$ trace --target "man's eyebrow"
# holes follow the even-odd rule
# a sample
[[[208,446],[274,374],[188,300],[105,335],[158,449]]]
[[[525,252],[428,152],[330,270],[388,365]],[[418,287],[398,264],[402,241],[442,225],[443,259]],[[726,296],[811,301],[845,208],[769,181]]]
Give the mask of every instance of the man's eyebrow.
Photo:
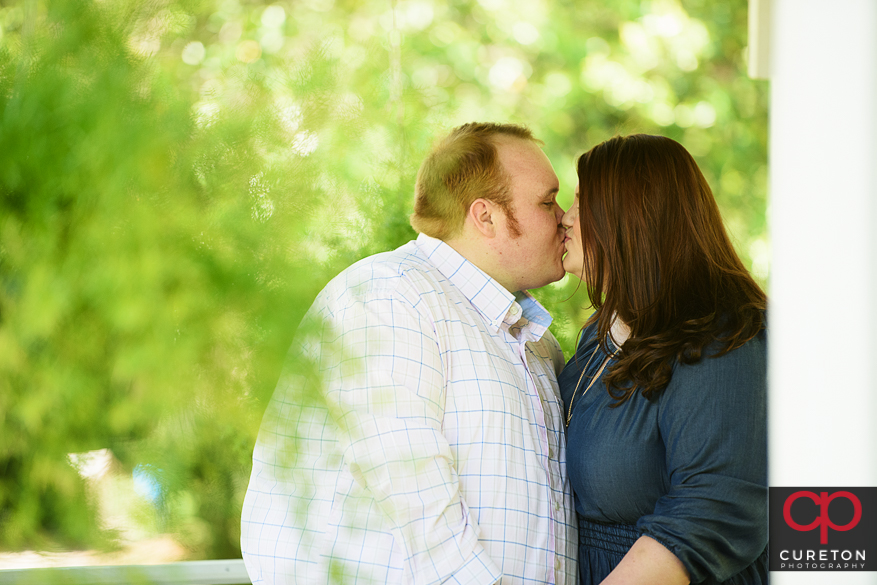
[[[543,197],[547,199],[549,197],[558,193],[559,193],[559,187],[555,187],[547,191]]]

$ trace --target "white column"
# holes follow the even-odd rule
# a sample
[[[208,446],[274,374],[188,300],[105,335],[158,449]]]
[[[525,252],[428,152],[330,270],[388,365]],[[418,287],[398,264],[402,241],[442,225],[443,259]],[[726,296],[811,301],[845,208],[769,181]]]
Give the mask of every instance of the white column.
[[[770,388],[769,398],[770,484],[776,486],[877,486],[877,0],[775,0],[771,8],[770,215],[773,253],[769,310]],[[774,584],[877,583],[877,573],[776,572],[770,575]]]

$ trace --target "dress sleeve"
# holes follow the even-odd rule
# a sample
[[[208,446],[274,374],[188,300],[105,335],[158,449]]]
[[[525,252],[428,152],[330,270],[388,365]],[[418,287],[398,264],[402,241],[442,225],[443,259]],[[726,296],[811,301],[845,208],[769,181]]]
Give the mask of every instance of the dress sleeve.
[[[670,384],[660,399],[658,425],[664,443],[670,484],[668,492],[658,500],[653,514],[642,517],[637,524],[640,531],[661,543],[678,557],[695,583],[712,576],[718,582],[724,581],[753,563],[767,545],[766,408],[766,346],[763,333],[732,352],[717,358],[707,357],[695,365],[676,365]]]
[[[342,308],[327,316],[320,345],[321,370],[329,408],[340,429],[343,465],[360,487],[370,494],[384,518],[365,518],[367,526],[391,526],[403,541],[406,567],[404,581],[414,583],[454,582],[465,583],[493,583],[501,577],[500,571],[478,540],[478,529],[459,490],[459,482],[451,449],[442,431],[445,395],[444,370],[433,322],[414,308],[414,303],[402,295],[390,292],[365,298],[354,296],[335,305]]]

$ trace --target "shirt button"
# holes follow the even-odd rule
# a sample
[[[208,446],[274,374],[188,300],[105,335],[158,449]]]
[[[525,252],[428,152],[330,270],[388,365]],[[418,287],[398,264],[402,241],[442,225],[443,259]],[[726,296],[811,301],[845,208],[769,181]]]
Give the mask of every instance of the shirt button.
[[[561,564],[560,559],[557,559],[556,557],[555,564],[555,569],[559,571],[561,568]]]

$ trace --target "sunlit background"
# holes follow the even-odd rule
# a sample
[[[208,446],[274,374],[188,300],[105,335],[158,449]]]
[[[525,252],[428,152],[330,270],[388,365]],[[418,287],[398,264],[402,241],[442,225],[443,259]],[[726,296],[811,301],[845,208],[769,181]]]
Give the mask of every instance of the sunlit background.
[[[714,192],[739,253],[763,284],[769,275],[766,216],[767,85],[746,76],[746,1],[678,0],[483,0],[476,2],[309,0],[268,4],[235,0],[14,0],[0,3],[0,516],[0,568],[74,564],[130,564],[239,557],[239,520],[258,423],[301,315],[328,280],[356,259],[399,246],[416,235],[408,225],[416,169],[432,142],[452,126],[472,120],[526,123],[541,140],[561,179],[561,205],[572,203],[577,155],[617,133],[646,132],[674,137],[695,155]],[[569,355],[589,309],[584,292],[567,278],[536,293],[556,316],[552,329]]]

